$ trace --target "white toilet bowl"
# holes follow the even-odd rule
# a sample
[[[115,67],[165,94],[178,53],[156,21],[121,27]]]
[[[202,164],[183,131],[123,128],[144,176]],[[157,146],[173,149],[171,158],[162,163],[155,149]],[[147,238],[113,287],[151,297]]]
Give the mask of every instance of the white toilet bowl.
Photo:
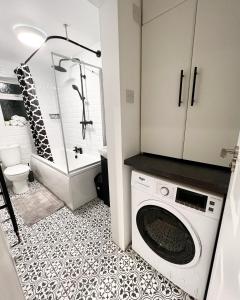
[[[5,176],[13,185],[13,192],[17,194],[21,194],[26,192],[28,189],[28,185],[27,180],[30,168],[28,166],[21,163],[21,153],[19,145],[10,145],[12,146],[1,147],[0,150],[0,157],[4,167],[5,167],[4,172],[3,172]]]
[[[27,192],[29,188],[28,185],[27,180],[30,168],[26,165],[20,164],[14,166],[8,167],[4,170],[4,174],[7,179],[13,184],[13,192],[17,194],[21,194]]]

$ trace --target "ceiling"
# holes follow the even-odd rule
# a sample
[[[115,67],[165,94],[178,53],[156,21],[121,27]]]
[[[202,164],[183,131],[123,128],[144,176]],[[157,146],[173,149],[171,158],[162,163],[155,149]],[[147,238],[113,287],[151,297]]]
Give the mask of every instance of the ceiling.
[[[66,1],[52,0],[26,0],[22,1],[16,0],[10,0],[6,1],[1,1],[0,35],[0,61],[7,61],[14,67],[25,60],[34,50],[21,43],[16,37],[12,28],[14,24],[22,24],[33,25],[45,31],[49,35],[65,35],[63,24],[65,23],[69,24],[69,37],[79,43],[90,47],[99,42],[100,38],[99,33],[99,26],[98,9],[96,6],[100,5],[101,0],[89,0],[94,3],[91,3],[87,0],[70,0]],[[74,51],[77,53],[79,49],[72,47],[66,47],[66,43],[62,42],[67,49],[65,49],[63,54],[68,55]],[[63,52],[63,46],[62,48],[60,52]],[[52,40],[47,43],[52,43]]]

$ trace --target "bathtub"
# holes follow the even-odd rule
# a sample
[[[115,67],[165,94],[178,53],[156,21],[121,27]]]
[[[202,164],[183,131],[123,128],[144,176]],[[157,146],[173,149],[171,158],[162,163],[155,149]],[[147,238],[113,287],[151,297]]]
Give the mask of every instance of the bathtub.
[[[45,186],[68,206],[72,210],[74,210],[97,197],[94,181],[94,177],[101,171],[99,156],[84,154],[79,154],[77,159],[75,159],[75,154],[71,151],[67,151],[68,161],[68,168],[61,154],[53,157],[56,158],[54,163],[48,161],[35,154],[32,154],[31,159],[31,168],[37,180]]]

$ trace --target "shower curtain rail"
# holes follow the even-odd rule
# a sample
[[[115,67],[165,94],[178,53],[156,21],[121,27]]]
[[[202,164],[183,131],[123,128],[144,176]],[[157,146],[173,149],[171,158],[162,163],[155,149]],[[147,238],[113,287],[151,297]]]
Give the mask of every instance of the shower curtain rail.
[[[48,36],[42,45],[31,54],[24,63],[25,64],[27,64],[32,58],[41,48],[42,46],[50,40],[55,39],[59,39],[67,41],[88,51],[93,53],[96,54],[97,57],[101,57],[101,51],[99,50],[95,51],[87,47],[76,42],[75,41],[62,36],[54,35],[52,36]]]

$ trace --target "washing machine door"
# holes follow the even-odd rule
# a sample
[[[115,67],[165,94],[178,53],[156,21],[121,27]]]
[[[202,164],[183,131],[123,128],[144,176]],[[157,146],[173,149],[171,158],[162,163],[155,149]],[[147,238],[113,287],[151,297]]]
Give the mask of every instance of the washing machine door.
[[[157,205],[143,205],[138,211],[136,217],[136,221],[138,229],[142,237],[147,244],[157,255],[171,263],[181,266],[193,266],[198,260],[201,253],[201,249],[200,240],[187,220],[182,214],[172,207],[164,204],[160,205],[157,202]]]

